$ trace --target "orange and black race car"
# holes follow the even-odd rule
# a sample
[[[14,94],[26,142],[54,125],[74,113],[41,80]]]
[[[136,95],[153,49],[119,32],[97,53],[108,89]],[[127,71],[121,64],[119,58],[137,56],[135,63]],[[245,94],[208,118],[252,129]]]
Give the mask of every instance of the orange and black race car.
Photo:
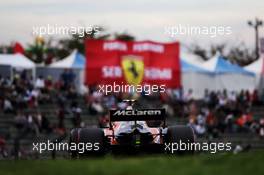
[[[166,122],[166,114],[165,109],[140,109],[142,110],[133,109],[133,101],[129,100],[129,106],[124,110],[110,110],[110,115],[109,126],[105,128],[78,128],[72,129],[70,137],[70,143],[78,144],[79,143],[88,143],[91,147],[95,145],[94,149],[89,149],[84,153],[80,153],[77,151],[71,151],[71,156],[74,158],[84,155],[102,155],[108,153],[138,153],[136,152],[152,153],[156,152],[161,153],[166,153],[167,152],[165,148],[172,143],[193,143],[195,135],[191,127],[180,125],[167,127]]]

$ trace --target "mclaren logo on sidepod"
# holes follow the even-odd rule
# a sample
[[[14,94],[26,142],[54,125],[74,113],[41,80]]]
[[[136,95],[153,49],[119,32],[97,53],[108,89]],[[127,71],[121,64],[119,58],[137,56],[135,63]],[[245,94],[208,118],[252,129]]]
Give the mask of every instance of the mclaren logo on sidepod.
[[[122,57],[122,61],[121,63],[123,70],[126,81],[128,84],[135,85],[141,84],[142,81],[144,76],[144,63],[142,59],[140,57],[131,55],[127,55]]]

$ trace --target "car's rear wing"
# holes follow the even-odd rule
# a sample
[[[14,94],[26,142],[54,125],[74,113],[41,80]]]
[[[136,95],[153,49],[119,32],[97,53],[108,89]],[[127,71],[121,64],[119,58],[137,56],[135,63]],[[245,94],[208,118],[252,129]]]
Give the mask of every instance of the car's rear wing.
[[[110,110],[110,122],[121,121],[142,121],[161,120],[165,121],[166,116],[165,109],[143,109],[141,110]]]

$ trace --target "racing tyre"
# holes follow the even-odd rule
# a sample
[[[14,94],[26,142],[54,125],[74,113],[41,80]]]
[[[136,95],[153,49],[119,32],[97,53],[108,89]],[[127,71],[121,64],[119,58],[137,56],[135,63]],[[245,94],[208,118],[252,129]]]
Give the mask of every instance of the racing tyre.
[[[191,143],[194,143],[195,136],[192,128],[188,126],[178,125],[180,126],[173,126],[168,128],[167,135],[166,143],[167,145],[170,144],[170,149],[166,151],[168,152],[166,153],[175,154],[193,154],[194,152],[194,150],[190,148]]]
[[[73,129],[71,133],[71,135],[70,142],[74,142],[77,146],[77,150],[71,150],[71,157],[73,158],[77,158],[79,155],[79,158],[82,158],[92,156],[100,156],[104,155],[105,151],[105,144],[104,137],[104,133],[101,129],[97,128],[81,128],[77,129]]]

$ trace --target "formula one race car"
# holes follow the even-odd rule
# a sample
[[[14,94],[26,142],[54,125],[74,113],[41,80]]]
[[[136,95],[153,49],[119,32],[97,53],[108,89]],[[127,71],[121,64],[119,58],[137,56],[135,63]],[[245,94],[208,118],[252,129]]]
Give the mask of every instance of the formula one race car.
[[[137,152],[152,153],[156,152],[163,153],[167,153],[171,150],[164,148],[176,143],[194,143],[194,133],[191,127],[179,125],[167,127],[166,124],[166,116],[165,109],[149,109],[137,110],[132,108],[134,100],[128,100],[129,106],[124,110],[110,110],[110,114],[109,127],[105,128],[78,128],[72,129],[70,136],[70,144],[74,143],[75,144],[81,143],[88,144],[88,149],[84,152],[78,152],[78,150],[71,150],[71,157],[74,158],[90,155],[103,155],[109,152],[114,153],[131,153],[133,154]],[[172,153],[182,153],[183,151],[178,150]],[[188,152],[186,149],[184,152]]]

